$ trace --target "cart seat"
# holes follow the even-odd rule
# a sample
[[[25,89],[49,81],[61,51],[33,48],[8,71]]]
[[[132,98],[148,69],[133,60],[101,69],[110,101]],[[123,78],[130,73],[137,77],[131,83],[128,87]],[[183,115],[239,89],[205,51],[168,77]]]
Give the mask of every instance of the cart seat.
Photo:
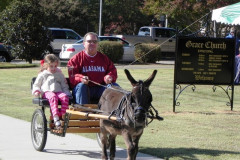
[[[39,104],[39,106],[49,106],[49,101],[47,99],[39,98],[33,98],[32,100],[33,104]]]

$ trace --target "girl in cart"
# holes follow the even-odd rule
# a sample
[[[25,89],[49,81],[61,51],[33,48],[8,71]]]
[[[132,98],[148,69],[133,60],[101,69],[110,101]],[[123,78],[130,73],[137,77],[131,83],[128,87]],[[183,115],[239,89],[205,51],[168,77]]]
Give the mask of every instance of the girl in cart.
[[[59,63],[59,59],[53,54],[47,54],[41,64],[40,72],[38,75],[33,85],[32,94],[38,97],[40,96],[49,100],[51,111],[56,129],[61,129],[61,127],[60,118],[66,113],[66,109],[68,109],[69,101],[69,97],[73,97],[72,96],[69,90],[69,87],[65,78],[62,72],[58,67]],[[61,104],[61,109],[58,109],[58,100],[60,100]]]

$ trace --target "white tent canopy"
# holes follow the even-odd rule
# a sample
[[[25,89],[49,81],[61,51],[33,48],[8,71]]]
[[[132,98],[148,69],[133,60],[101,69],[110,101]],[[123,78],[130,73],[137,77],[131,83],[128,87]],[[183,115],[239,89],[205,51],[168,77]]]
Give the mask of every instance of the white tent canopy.
[[[215,8],[212,12],[212,21],[214,21],[222,23],[236,25],[240,25],[240,2],[238,3],[237,3],[227,6],[216,9]]]

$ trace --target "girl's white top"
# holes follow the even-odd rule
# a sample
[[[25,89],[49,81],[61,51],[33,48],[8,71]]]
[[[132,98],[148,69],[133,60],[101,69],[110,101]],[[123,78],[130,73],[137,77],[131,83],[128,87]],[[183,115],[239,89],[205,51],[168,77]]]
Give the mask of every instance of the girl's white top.
[[[58,92],[63,92],[67,94],[69,96],[71,96],[71,94],[69,90],[69,87],[67,83],[66,79],[63,74],[61,70],[62,69],[57,68],[56,72],[54,73],[48,72],[50,71],[45,70],[39,73],[36,79],[34,84],[33,85],[32,94],[34,95],[35,92],[38,91],[42,94],[47,91]]]

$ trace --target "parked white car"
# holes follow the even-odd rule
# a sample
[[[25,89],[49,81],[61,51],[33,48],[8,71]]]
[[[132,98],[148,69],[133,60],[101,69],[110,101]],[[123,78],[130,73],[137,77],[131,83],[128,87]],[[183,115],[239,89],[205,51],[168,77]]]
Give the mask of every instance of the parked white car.
[[[128,42],[118,37],[110,36],[99,36],[99,40],[102,41],[118,41],[122,43],[123,44],[124,52],[122,59],[118,61],[125,61],[130,62],[135,60],[134,53],[135,47],[133,46]],[[60,59],[63,60],[68,60],[76,54],[83,50],[84,48],[83,43],[83,39],[80,40],[73,44],[64,44],[62,45],[62,49],[59,55]]]

